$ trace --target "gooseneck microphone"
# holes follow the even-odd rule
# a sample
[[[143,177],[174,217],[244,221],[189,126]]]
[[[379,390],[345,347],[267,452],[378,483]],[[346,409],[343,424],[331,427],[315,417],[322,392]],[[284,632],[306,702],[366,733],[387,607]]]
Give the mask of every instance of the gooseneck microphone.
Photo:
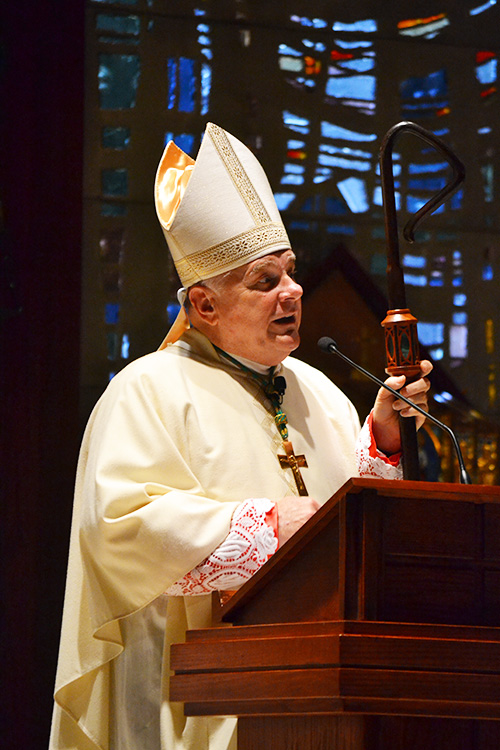
[[[409,405],[443,430],[447,432],[451,439],[455,449],[459,466],[460,483],[465,484],[472,484],[471,479],[466,469],[465,465],[458,441],[454,433],[449,426],[445,424],[419,406],[386,384],[380,379],[353,361],[339,350],[336,343],[332,338],[326,336],[319,339],[318,346],[322,351],[335,354],[345,361],[352,367],[360,372],[377,384],[387,390],[397,398]]]

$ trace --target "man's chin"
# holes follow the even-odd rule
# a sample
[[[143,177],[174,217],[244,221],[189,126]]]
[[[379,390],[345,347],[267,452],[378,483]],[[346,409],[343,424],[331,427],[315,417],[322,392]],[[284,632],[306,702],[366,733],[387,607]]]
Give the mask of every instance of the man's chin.
[[[286,356],[296,349],[297,349],[300,343],[300,337],[299,332],[295,330],[291,332],[286,332],[276,335],[275,339],[276,347],[280,349],[280,352],[286,352],[285,356]]]

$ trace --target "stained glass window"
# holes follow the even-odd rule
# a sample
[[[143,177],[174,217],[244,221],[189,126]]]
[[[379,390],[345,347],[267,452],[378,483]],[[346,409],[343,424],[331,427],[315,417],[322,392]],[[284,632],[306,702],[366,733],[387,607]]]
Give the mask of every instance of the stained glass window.
[[[138,55],[116,54],[101,53],[99,57],[100,63],[98,76],[99,82],[100,103],[101,109],[127,109],[135,106],[140,74],[140,61]]]

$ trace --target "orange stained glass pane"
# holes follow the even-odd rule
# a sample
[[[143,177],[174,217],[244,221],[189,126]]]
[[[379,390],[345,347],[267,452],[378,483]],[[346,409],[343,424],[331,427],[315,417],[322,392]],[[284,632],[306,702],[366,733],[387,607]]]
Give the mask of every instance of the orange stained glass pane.
[[[440,14],[424,18],[409,19],[398,22],[397,26],[399,29],[410,28],[419,25],[430,23],[446,18],[446,13],[440,13]]]

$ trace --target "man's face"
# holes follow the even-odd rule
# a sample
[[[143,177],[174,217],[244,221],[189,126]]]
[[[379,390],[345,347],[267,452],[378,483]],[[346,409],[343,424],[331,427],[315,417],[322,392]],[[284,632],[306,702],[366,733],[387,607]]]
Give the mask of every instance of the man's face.
[[[303,289],[294,279],[296,257],[290,249],[267,255],[232,271],[224,276],[221,287],[217,289],[214,304],[217,315],[216,345],[228,352],[268,366],[276,365],[297,348],[300,342],[299,329],[301,318],[301,300]]]

